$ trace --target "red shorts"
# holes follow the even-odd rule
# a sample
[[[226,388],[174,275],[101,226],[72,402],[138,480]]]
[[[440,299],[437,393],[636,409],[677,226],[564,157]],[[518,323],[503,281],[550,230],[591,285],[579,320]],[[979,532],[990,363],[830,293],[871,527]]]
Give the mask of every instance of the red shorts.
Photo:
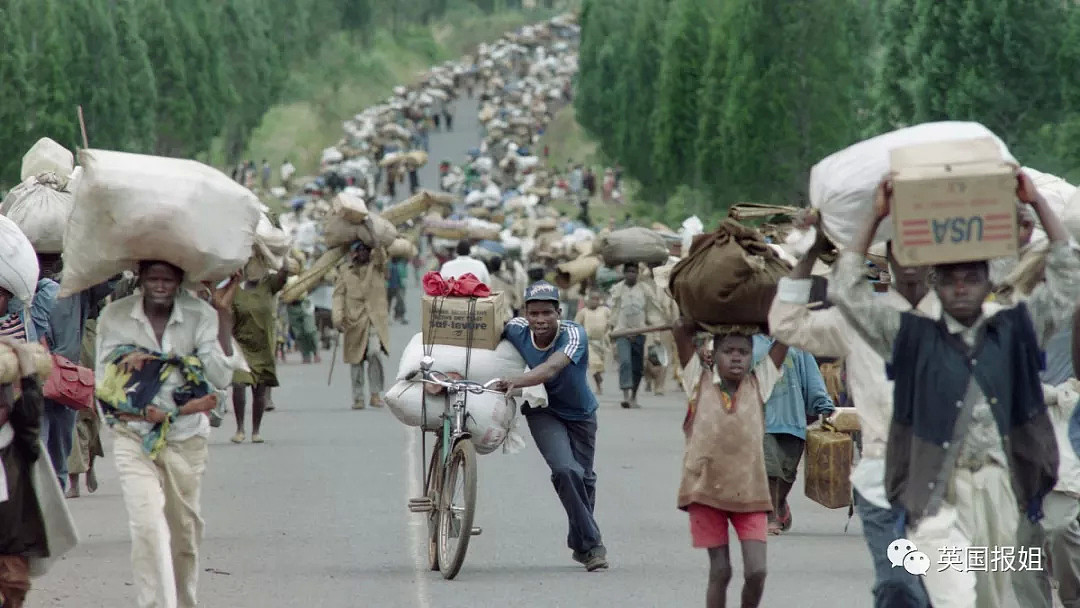
[[[765,542],[767,537],[767,514],[763,512],[736,513],[717,509],[693,502],[688,508],[693,548],[714,548],[729,544],[729,522],[733,526],[740,541],[752,540]]]

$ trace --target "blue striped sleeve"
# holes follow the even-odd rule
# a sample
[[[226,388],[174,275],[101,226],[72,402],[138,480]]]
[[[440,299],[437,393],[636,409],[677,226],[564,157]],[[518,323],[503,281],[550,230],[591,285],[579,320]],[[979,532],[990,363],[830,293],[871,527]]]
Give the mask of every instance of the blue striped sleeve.
[[[574,324],[564,324],[563,328],[567,337],[566,345],[561,350],[572,362],[576,364],[580,362],[587,352],[588,341],[585,331],[580,325]]]

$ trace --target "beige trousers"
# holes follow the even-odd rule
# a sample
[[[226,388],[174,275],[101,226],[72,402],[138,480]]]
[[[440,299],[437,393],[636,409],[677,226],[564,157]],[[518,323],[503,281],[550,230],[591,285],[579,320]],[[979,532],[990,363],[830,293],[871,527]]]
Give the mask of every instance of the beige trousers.
[[[957,469],[950,483],[945,502],[936,514],[923,518],[914,528],[908,527],[908,540],[929,557],[930,567],[924,578],[924,584],[934,608],[1003,608],[1010,597],[1011,575],[991,560],[994,547],[1013,548],[1017,545],[1017,528],[1020,516],[1018,504],[1012,489],[1008,470],[995,465],[988,465],[975,472]],[[986,572],[960,571],[960,567],[952,565],[961,560],[966,566],[970,557],[986,550]],[[968,552],[971,547],[977,548],[977,552]]]
[[[177,442],[169,442],[154,461],[144,452],[138,436],[125,429],[117,428],[113,450],[125,505],[128,512],[132,547],[131,554],[138,608],[194,608],[197,604],[196,595],[198,576],[198,550],[203,530],[203,521],[199,513],[201,482],[208,456],[207,440],[200,436]]]

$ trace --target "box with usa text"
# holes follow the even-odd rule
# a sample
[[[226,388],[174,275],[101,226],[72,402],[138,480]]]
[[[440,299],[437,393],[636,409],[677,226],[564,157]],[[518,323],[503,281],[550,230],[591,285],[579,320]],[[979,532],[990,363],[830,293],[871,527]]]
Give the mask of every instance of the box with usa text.
[[[891,213],[894,225],[893,249],[897,260],[904,265],[932,265],[991,259],[1018,255],[1017,205],[1015,168],[1005,161],[997,144],[991,137],[901,147],[891,151],[893,198]]]

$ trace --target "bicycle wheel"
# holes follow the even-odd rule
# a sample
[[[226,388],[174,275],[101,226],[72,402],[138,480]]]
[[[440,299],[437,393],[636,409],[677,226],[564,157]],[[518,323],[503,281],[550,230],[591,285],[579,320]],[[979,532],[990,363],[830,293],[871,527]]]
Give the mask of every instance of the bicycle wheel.
[[[429,566],[432,571],[439,571],[438,547],[437,542],[439,526],[440,485],[444,476],[444,472],[441,463],[441,438],[436,440],[430,459],[427,475],[425,495],[432,500],[432,509],[428,514],[428,550]]]
[[[441,496],[440,520],[438,528],[438,557],[441,571],[445,579],[450,580],[456,576],[463,563],[471,535],[472,525],[475,512],[477,473],[475,448],[467,437],[456,442],[447,465]]]

